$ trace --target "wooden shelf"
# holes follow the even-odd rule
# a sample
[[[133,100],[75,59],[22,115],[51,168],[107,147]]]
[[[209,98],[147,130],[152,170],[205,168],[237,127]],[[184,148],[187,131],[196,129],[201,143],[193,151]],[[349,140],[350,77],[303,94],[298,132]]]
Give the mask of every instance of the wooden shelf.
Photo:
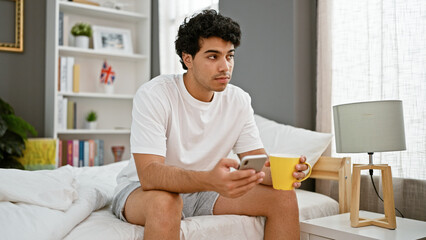
[[[130,129],[98,129],[94,130],[84,129],[67,129],[69,130],[64,130],[58,131],[58,134],[62,135],[81,134],[130,134]]]
[[[139,54],[132,54],[124,53],[110,52],[91,49],[86,49],[67,46],[59,46],[58,48],[59,52],[59,55],[68,55],[84,57],[99,58],[106,58],[118,60],[137,61],[141,61],[147,59],[147,56]]]
[[[113,19],[123,21],[131,22],[135,22],[143,20],[149,18],[142,14],[122,10],[118,10],[110,8],[107,8],[99,6],[94,6],[85,4],[70,2],[60,2],[59,5],[60,10],[65,12],[77,15],[88,15],[97,18]]]
[[[95,93],[87,93],[83,92],[77,93],[65,93],[59,92],[58,95],[61,96],[67,97],[86,98],[98,98],[103,99],[101,98],[108,99],[116,99],[131,100],[133,99],[133,95],[129,94],[115,94]]]

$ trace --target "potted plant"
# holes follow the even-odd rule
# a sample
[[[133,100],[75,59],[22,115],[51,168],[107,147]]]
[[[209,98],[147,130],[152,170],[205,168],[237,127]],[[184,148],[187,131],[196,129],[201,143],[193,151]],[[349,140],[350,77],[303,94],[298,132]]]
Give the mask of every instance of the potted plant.
[[[34,127],[24,120],[14,114],[14,109],[7,103],[0,98],[0,168],[13,168],[24,169],[23,165],[16,158],[22,157],[25,146],[28,133],[36,137],[37,132]]]
[[[86,128],[89,129],[96,129],[97,125],[97,113],[93,110],[89,112],[86,117]]]
[[[75,38],[75,42],[74,42],[76,47],[85,48],[89,48],[89,39],[92,35],[92,29],[90,24],[79,22],[81,23],[76,23],[73,27],[72,26],[71,33]]]

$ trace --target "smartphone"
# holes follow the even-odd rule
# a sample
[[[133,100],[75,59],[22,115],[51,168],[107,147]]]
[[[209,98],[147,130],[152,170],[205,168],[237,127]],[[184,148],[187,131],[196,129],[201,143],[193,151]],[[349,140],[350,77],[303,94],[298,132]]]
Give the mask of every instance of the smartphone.
[[[265,162],[268,158],[266,154],[260,154],[258,155],[248,155],[242,158],[240,165],[238,170],[250,169],[254,169],[257,172],[261,171],[265,163]]]

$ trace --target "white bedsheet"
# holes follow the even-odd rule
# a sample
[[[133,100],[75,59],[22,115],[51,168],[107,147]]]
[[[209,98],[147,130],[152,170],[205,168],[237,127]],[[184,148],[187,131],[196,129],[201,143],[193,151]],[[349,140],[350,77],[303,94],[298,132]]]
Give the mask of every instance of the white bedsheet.
[[[57,210],[28,203],[16,203],[5,201],[0,202],[0,239],[92,239],[109,239],[113,240],[126,239],[143,239],[143,227],[122,222],[113,215],[109,207],[112,198],[118,172],[128,163],[126,161],[99,167],[72,168],[73,174],[77,183],[77,190],[79,198],[73,202],[69,209],[65,211]],[[263,239],[263,233],[264,217],[253,217],[229,215],[222,216],[206,216],[189,218],[182,220],[181,229],[181,239]],[[297,194],[301,221],[308,219],[337,214],[338,210],[338,203],[329,197],[316,193],[300,190],[296,190]]]
[[[181,223],[181,240],[187,240],[212,239],[210,240],[225,239],[234,240],[248,239],[252,240],[263,239],[264,217],[254,217],[231,215],[225,215],[223,216],[204,216],[185,218]],[[143,227],[122,222],[113,215],[108,206],[93,213],[84,221],[77,226],[66,236],[65,240],[84,239],[122,240],[129,239],[143,239]],[[302,190],[296,190],[299,205],[300,221],[326,216],[338,214],[338,203],[329,197],[321,194]]]
[[[223,239],[234,240],[240,240],[244,239],[251,240],[263,239],[263,231],[265,218],[261,217],[254,217],[231,215],[224,215],[222,216],[203,216],[187,218],[181,222],[181,240],[198,240],[202,239],[211,240]],[[99,239],[108,240],[143,239],[143,227],[122,222],[113,215],[108,206],[98,211],[92,213],[90,217],[73,229],[65,239],[67,240],[80,239]],[[302,190],[296,190],[299,205],[300,221],[326,216],[338,214],[338,203],[334,200],[324,195]]]
[[[41,206],[34,202],[29,201],[23,202],[0,201],[0,239],[8,240],[17,239],[23,240],[28,239],[36,239],[40,240],[49,239],[61,239],[65,236],[77,225],[86,218],[93,212],[109,204],[112,197],[114,188],[116,184],[115,177],[120,169],[126,165],[126,163],[120,163],[101,167],[71,168],[72,174],[76,181],[77,185],[78,199],[74,201],[68,209],[64,211]],[[54,182],[44,181],[38,184],[38,188],[45,186],[47,191],[50,185],[54,185]],[[19,192],[25,191],[29,193],[33,192],[38,193],[33,191],[34,185],[28,185],[27,189],[19,188]],[[24,181],[24,179],[18,179],[26,176],[20,175],[16,177],[16,181]],[[44,171],[39,171],[36,173],[41,173]]]

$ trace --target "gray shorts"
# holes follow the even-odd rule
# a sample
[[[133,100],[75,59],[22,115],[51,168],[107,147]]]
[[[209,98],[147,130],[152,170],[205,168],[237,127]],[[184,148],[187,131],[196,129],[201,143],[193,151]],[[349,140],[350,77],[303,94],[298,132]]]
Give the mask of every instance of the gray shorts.
[[[206,215],[213,215],[213,209],[216,201],[219,195],[217,192],[207,191],[209,192],[201,192],[181,194],[180,195],[183,201],[182,218],[183,219],[187,217]],[[123,221],[127,222],[123,214],[125,204],[128,197],[134,190],[141,186],[139,182],[133,182],[128,185],[118,193],[114,197],[112,203],[112,211],[117,217]]]

